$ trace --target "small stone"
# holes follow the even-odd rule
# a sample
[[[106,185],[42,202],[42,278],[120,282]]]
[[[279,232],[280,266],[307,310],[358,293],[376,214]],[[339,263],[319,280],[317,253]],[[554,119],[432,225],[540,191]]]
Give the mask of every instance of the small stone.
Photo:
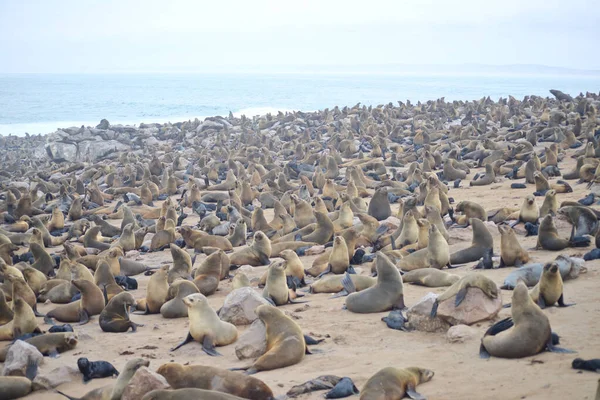
[[[256,319],[252,324],[241,336],[236,343],[235,352],[237,357],[241,360],[259,357],[265,353],[267,344],[266,339],[266,327],[260,319]]]
[[[452,325],[457,325],[462,324],[467,325],[471,325],[477,322],[491,319],[496,316],[502,307],[502,300],[500,295],[495,299],[491,299],[478,288],[472,287],[467,289],[466,295],[464,299],[458,307],[455,306],[455,298],[454,296],[441,302],[438,307],[437,314],[438,316]]]
[[[63,365],[53,369],[48,372],[39,372],[35,379],[34,379],[33,383],[47,389],[54,388],[62,384],[67,383],[73,381],[80,381],[83,379],[83,375],[81,373],[77,368]]]
[[[22,340],[18,340],[12,345],[11,345],[7,353],[3,368],[2,375],[7,376],[25,376],[25,372],[29,363],[36,363],[38,366],[43,363],[43,356],[36,347]]]
[[[256,292],[253,288],[247,287],[243,287],[230,292],[225,299],[224,304],[219,314],[220,318],[224,321],[229,322],[237,326],[250,324],[258,318],[255,313],[255,309],[261,304],[271,304]]]
[[[453,326],[447,331],[446,336],[447,341],[451,343],[462,343],[471,340],[475,338],[477,334],[477,330],[466,325],[461,324],[459,325]]]
[[[127,385],[124,390],[121,399],[124,400],[139,400],[147,393],[154,390],[166,389],[170,388],[170,386],[164,377],[155,372],[152,371],[146,367],[141,367],[136,372]]]

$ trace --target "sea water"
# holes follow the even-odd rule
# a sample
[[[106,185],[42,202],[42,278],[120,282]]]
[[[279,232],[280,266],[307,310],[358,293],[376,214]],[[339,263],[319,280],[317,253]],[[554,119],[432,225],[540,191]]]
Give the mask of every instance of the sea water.
[[[360,73],[336,74],[332,73],[314,74],[188,74],[0,74],[0,135],[51,133],[58,128],[83,125],[96,126],[105,117],[110,123],[134,124],[156,122],[177,122],[195,118],[228,114],[252,116],[278,111],[310,111],[337,106],[352,106],[358,103],[375,106],[409,99],[413,102],[432,100],[443,97],[447,100],[474,100],[489,95],[493,100],[510,95],[520,99],[527,95],[550,96],[549,89],[559,89],[574,96],[582,92],[598,92],[600,88],[600,77],[594,76],[478,75],[474,76],[462,75],[374,74]]]

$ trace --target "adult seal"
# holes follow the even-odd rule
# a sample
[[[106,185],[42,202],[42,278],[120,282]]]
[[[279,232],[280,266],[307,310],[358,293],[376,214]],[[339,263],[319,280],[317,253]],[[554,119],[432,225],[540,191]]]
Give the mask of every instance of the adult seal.
[[[356,289],[351,279],[347,273],[342,282],[346,290],[349,294],[346,300],[345,306],[349,311],[357,313],[373,313],[387,311],[396,308],[401,309],[405,308],[403,290],[403,284],[401,275],[396,267],[385,254],[378,252],[376,255],[377,283],[373,286],[356,293]]]
[[[472,218],[468,221],[473,228],[472,243],[470,247],[465,249],[460,250],[450,255],[450,264],[452,265],[463,264],[476,261],[483,257],[483,256],[488,249],[493,248],[493,239],[491,234],[483,222],[477,218]]]
[[[545,350],[556,352],[567,352],[567,350],[556,347],[552,344],[552,333],[549,320],[543,312],[534,302],[530,296],[526,286],[523,282],[519,282],[513,292],[511,313],[512,317],[498,322],[487,330],[482,340],[480,350],[480,357],[487,358],[491,356],[503,358],[520,358],[535,355]]]
[[[430,370],[417,367],[411,367],[404,369],[400,369],[392,367],[387,367],[374,374],[365,384],[361,391],[360,400],[402,399],[407,395],[412,399],[426,399],[416,391],[416,387],[420,384],[430,381],[434,377],[434,372]]]

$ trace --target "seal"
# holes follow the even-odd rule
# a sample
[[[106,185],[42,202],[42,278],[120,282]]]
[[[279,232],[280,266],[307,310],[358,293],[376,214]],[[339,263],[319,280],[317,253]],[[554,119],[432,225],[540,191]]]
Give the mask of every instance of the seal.
[[[511,313],[512,317],[498,322],[488,329],[482,339],[480,350],[480,357],[487,358],[491,356],[505,358],[520,358],[535,355],[545,350],[556,352],[567,352],[567,350],[556,347],[552,344],[552,334],[550,324],[547,317],[531,298],[524,283],[519,282],[513,292]]]
[[[72,332],[68,332],[64,333],[46,333],[42,335],[38,335],[24,340],[25,342],[30,344],[37,348],[43,356],[49,356],[54,358],[58,356],[58,354],[72,349],[76,346],[78,342],[77,335]],[[11,345],[11,343],[0,350],[0,362],[5,362],[8,350]]]
[[[249,247],[236,251],[230,255],[230,261],[231,265],[244,265],[259,266],[268,265],[270,261],[271,251],[271,243],[267,236],[262,232],[255,232],[253,242]]]
[[[152,237],[150,247],[150,251],[159,251],[163,249],[167,246],[175,242],[176,237],[176,233],[175,231],[176,225],[175,221],[169,218],[166,218],[164,223],[165,223],[164,229],[159,231]],[[160,219],[165,218],[164,216]]]
[[[305,242],[313,242],[322,245],[329,242],[334,232],[334,226],[329,218],[326,213],[315,211],[314,213],[316,220],[316,226],[314,230],[310,233],[306,235],[302,235],[300,239]]]
[[[392,367],[387,367],[374,374],[365,384],[361,391],[360,400],[400,399],[407,395],[414,400],[426,398],[416,391],[416,387],[420,384],[430,381],[434,377],[434,372],[430,370],[417,367],[411,367],[404,369],[400,369]]]
[[[222,392],[192,388],[183,388],[185,389],[169,390],[154,390],[144,395],[142,400],[194,400],[198,399],[209,400],[243,400],[243,398]]]
[[[516,222],[511,225],[511,227],[516,226],[519,222],[526,223],[528,222],[537,225],[540,214],[537,204],[533,195],[528,195],[524,200],[520,210],[518,218]]]
[[[472,243],[470,247],[465,249],[460,250],[450,255],[450,264],[452,265],[463,264],[476,261],[483,257],[487,250],[493,247],[493,239],[491,234],[483,222],[477,218],[470,218],[469,223],[473,228],[472,239]]]
[[[436,298],[431,311],[431,317],[434,318],[437,314],[437,310],[440,303],[455,296],[455,306],[457,307],[461,304],[465,297],[469,288],[478,288],[488,297],[495,300],[499,294],[499,289],[493,281],[481,273],[474,272],[466,275],[452,285],[446,291]]]
[[[374,194],[369,204],[368,211],[368,215],[373,217],[380,221],[384,220],[391,216],[391,209],[388,197],[388,192],[387,188],[383,187],[377,189]]]
[[[275,306],[283,305],[289,303],[295,303],[294,299],[297,297],[296,290],[288,288],[286,276],[287,262],[286,260],[272,263],[269,267],[267,273],[267,277],[262,296]]]
[[[167,297],[168,301],[164,303],[160,309],[161,315],[165,318],[182,318],[188,316],[188,308],[183,301],[184,298],[191,294],[198,293],[199,291],[195,283],[185,280],[178,280],[172,284],[169,288]]]
[[[214,253],[213,253],[206,258],[195,271],[194,279],[194,283],[201,294],[207,296],[214,294],[218,287],[224,265],[228,271],[229,265],[229,260],[227,255],[222,251],[220,250]]]
[[[520,267],[530,261],[530,258],[528,252],[522,248],[514,230],[509,225],[498,225],[498,230],[501,236],[500,264],[499,268],[513,266]]]
[[[563,281],[560,273],[558,264],[555,262],[544,264],[542,275],[538,283],[534,286],[530,292],[531,299],[542,309],[558,303],[559,307],[566,307],[573,304],[564,304]]]
[[[436,225],[432,224],[429,228],[429,237],[428,246],[425,248],[414,252],[405,257],[398,262],[398,267],[403,271],[409,271],[421,268],[433,268],[440,269],[446,266],[451,267],[449,249],[448,243]]]
[[[118,285],[114,277],[106,260],[100,260],[94,274],[94,282],[97,286],[103,290],[106,296],[106,301],[110,300],[111,298],[125,290],[119,285]]]
[[[570,240],[563,239],[558,236],[558,232],[555,226],[551,215],[546,215],[541,222],[538,231],[538,235],[537,248],[540,248],[553,251],[559,251],[569,247],[587,247],[590,242],[590,238],[573,236]]]
[[[236,327],[232,324],[220,320],[217,314],[208,303],[206,297],[199,293],[186,296],[183,301],[188,308],[189,326],[189,332],[186,338],[178,345],[170,350],[173,351],[194,340],[201,343],[203,351],[212,356],[222,355],[216,351],[215,346],[224,346],[232,343],[237,340],[238,334]]]
[[[154,314],[159,313],[162,306],[166,301],[169,287],[167,279],[169,267],[168,265],[163,265],[158,271],[153,274],[148,283],[145,301],[145,305],[138,302],[138,309],[140,309],[140,304],[145,311],[145,314]]]
[[[540,217],[544,217],[549,214],[553,216],[555,215],[558,209],[558,202],[556,196],[556,190],[548,190],[545,195],[544,201],[540,210]]]
[[[28,394],[32,392],[33,388],[32,380],[26,377],[12,376],[0,376],[0,386],[2,389],[2,395],[0,395],[0,399],[5,400],[9,400],[16,399],[27,396]]]
[[[242,287],[250,287],[251,285],[249,278],[242,272],[237,272],[234,276],[232,280],[232,290],[234,290],[238,289]],[[266,282],[266,277],[265,280]]]
[[[262,381],[254,377],[245,375],[241,373],[204,365],[184,365],[174,362],[170,362],[162,365],[157,369],[157,373],[165,377],[171,388],[175,389],[192,388],[218,391],[251,400],[273,400],[274,396],[272,390]]]
[[[343,275],[329,275],[321,278],[312,283],[310,287],[310,293],[336,293],[336,295],[331,297],[338,297],[348,295],[348,293],[344,288],[342,281],[344,277]],[[359,292],[367,288],[374,286],[377,282],[377,278],[369,276],[350,274],[349,276],[357,292]]]
[[[400,309],[404,309],[403,283],[399,271],[386,255],[381,252],[377,252],[375,262],[377,273],[377,283],[373,286],[356,293],[356,289],[351,279],[347,273],[342,282],[346,290],[349,294],[345,304],[347,309],[352,312],[359,313],[373,313],[387,311],[395,308]]]
[[[461,278],[457,275],[451,274],[437,269],[429,268],[424,268],[406,272],[402,277],[403,282],[429,287],[441,287],[450,286],[457,282]]]
[[[468,226],[471,219],[475,218],[481,221],[487,221],[487,213],[483,207],[477,203],[470,201],[461,201],[455,206],[455,211],[460,212],[464,215],[458,220],[453,219],[453,221],[464,227]]]
[[[84,357],[80,357],[77,361],[77,365],[79,370],[83,375],[83,381],[88,382],[93,379],[110,377],[115,376],[119,377],[119,373],[116,369],[111,363],[104,361],[94,361],[92,362],[88,359]]]
[[[189,253],[175,244],[174,243],[170,245],[170,250],[173,261],[173,265],[168,272],[168,283],[171,284],[178,279],[191,279],[192,268],[193,262],[191,257]]]
[[[596,236],[599,230],[599,225],[598,218],[593,210],[593,209],[583,206],[565,206],[558,209],[558,214],[565,216],[572,226],[571,239],[585,235]]]
[[[130,327],[134,333],[136,331],[138,326],[142,326],[144,325],[134,323],[129,317],[129,309],[136,305],[136,301],[132,294],[128,292],[122,292],[113,297],[99,315],[99,325],[103,332],[127,332]]]
[[[288,317],[279,309],[270,305],[261,305],[256,308],[255,312],[258,317],[266,326],[266,353],[257,359],[251,366],[239,369],[244,370],[250,375],[257,372],[282,368],[296,364],[300,362],[308,351],[303,333],[295,321]]]
[[[61,322],[78,322],[83,325],[88,322],[91,316],[100,314],[104,308],[105,304],[105,299],[101,290],[92,282],[85,280],[74,280],[70,283],[75,286],[81,293],[81,299],[66,305],[62,305],[46,313],[45,321],[51,323],[51,317]]]

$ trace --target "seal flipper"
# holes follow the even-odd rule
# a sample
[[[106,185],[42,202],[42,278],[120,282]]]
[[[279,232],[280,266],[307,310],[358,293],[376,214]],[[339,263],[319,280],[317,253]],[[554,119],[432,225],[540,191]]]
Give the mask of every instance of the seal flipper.
[[[48,316],[45,316],[44,319],[44,321],[46,324],[54,326],[55,324],[52,318]]]
[[[275,307],[277,306],[274,300],[270,297],[265,297],[265,298],[271,305]]]
[[[537,304],[541,309],[545,309],[546,308],[546,304],[545,300],[541,294],[538,298]]]
[[[479,354],[480,358],[485,359],[489,359],[491,356],[487,350],[484,346],[482,342],[480,346],[480,350]]]
[[[87,311],[85,309],[81,309],[79,310],[79,314],[80,320],[79,325],[83,325],[88,323],[90,319],[89,320],[89,315]]]
[[[345,290],[347,289],[344,289],[339,292],[331,296],[330,295],[330,299],[341,297],[347,296],[349,293]]]
[[[509,317],[499,321],[493,325],[485,332],[484,336],[494,336],[501,332],[502,332],[514,326],[514,323],[511,317]]]
[[[262,253],[264,254],[260,254],[259,258],[259,262],[260,262],[262,266],[267,265],[271,262],[270,261],[269,257],[266,254]]]
[[[326,269],[321,273],[317,276],[317,279],[321,278],[323,276],[332,272],[331,265],[332,264],[328,264]]]
[[[38,303],[34,304],[33,310],[35,317],[45,317],[45,315],[38,312],[37,308],[37,304]]]
[[[210,336],[206,335],[203,339],[202,346],[202,350],[206,353],[211,356],[222,356],[218,351],[217,353],[213,340],[214,339]]]
[[[462,302],[465,298],[467,293],[467,287],[462,287],[457,293],[455,299],[455,307],[458,307]]]
[[[194,341],[194,340],[190,333],[188,331],[188,334],[184,340],[174,348],[170,349],[170,351],[174,351],[178,349],[186,344],[191,342]]]
[[[35,360],[30,359],[27,364],[25,375],[29,380],[33,381],[37,374],[38,368],[38,364]]]
[[[316,345],[321,343],[326,339],[315,339],[308,335],[303,335],[304,337],[305,343],[308,345]]]
[[[59,353],[56,348],[51,348],[53,349],[48,350],[48,356],[51,358],[57,358],[59,357]]]
[[[351,279],[349,274],[344,274],[346,275],[342,278],[341,282],[344,288],[348,294],[354,293],[356,292],[356,288],[352,280]]]
[[[80,400],[80,398],[72,397],[62,392],[55,389],[52,390],[59,394],[70,400]]]
[[[406,389],[406,395],[407,395],[413,400],[427,400],[426,397],[417,392],[416,391],[414,386],[412,385],[408,385]]]
[[[392,306],[392,310],[402,310],[406,309],[406,306],[404,302],[404,294],[400,295],[396,303]]]
[[[578,353],[575,351],[559,347],[553,345],[553,341],[552,336],[551,336],[548,341],[545,349],[549,352],[567,354],[569,354]]]
[[[567,307],[575,305],[577,303],[565,304],[564,301],[564,292],[559,298],[557,302],[559,307]]]
[[[430,314],[430,318],[435,318],[437,314],[437,311],[439,304],[437,300],[438,299],[436,299],[433,304]]]
[[[347,377],[344,377],[328,392],[323,396],[327,399],[348,397],[353,395],[357,395],[360,393],[351,379]]]

